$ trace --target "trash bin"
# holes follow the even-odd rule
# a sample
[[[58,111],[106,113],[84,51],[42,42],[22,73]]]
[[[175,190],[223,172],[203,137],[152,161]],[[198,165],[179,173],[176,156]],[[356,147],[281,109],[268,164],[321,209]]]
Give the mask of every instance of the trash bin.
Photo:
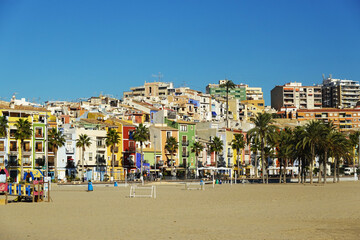
[[[93,191],[93,187],[92,182],[89,181],[88,184],[88,191]]]
[[[116,186],[117,188],[118,184],[115,180],[114,185],[115,188]]]

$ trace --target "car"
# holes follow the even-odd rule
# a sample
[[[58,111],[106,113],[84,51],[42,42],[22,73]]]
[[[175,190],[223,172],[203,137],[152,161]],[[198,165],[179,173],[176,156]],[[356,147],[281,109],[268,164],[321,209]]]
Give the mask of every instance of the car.
[[[344,175],[350,175],[354,173],[354,169],[350,167],[346,167],[345,169],[344,167]]]

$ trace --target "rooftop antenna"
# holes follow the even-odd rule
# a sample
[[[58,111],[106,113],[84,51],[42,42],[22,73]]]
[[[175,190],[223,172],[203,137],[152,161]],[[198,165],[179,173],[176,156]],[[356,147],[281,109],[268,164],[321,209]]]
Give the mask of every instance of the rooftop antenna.
[[[152,74],[152,77],[158,77],[159,82],[161,82],[161,78],[163,77],[163,73],[162,75],[160,71],[156,76],[156,74]]]
[[[326,75],[322,74],[323,80],[325,80],[325,76]]]

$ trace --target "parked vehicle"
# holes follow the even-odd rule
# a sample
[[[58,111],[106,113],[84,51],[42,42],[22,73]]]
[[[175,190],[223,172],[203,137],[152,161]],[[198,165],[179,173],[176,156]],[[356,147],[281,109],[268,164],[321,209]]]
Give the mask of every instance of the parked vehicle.
[[[352,175],[354,173],[354,169],[351,167],[347,167],[345,168],[344,169],[344,175]]]

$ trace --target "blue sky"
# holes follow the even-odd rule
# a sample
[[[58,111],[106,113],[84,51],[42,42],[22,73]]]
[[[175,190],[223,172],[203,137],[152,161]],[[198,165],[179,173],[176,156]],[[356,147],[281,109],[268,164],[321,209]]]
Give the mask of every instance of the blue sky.
[[[323,74],[360,81],[360,1],[356,0],[293,0],[213,1],[209,0],[127,1],[93,1],[89,0],[63,1],[42,0],[23,1],[0,0],[0,97],[8,101],[15,91],[19,97],[42,102],[48,100],[70,100],[102,94],[108,94],[119,97],[132,86],[140,86],[146,81],[157,80],[152,76],[160,71],[163,75],[162,81],[174,82],[175,86],[186,86],[203,91],[208,83],[216,83],[225,77],[237,83],[245,83],[251,86],[263,88],[266,104],[270,106],[270,92],[273,87],[292,81],[302,82],[305,86],[321,82]]]

